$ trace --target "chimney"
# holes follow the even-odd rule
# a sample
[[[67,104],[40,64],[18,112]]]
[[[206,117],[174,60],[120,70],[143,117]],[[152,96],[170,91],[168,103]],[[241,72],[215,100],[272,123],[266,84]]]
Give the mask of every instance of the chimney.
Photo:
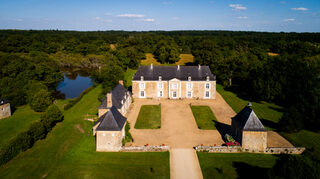
[[[199,63],[198,68],[199,71],[201,69],[201,65]]]
[[[110,92],[108,93],[107,94],[107,107],[112,107],[112,93]]]
[[[180,70],[180,65],[178,65],[177,68],[177,70]]]
[[[119,80],[119,84],[123,86],[123,80]]]
[[[150,68],[152,71],[153,67],[153,63],[151,63]]]

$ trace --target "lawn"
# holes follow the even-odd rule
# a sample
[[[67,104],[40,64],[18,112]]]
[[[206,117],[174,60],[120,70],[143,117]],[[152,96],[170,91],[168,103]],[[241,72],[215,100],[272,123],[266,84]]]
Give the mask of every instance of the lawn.
[[[191,54],[180,54],[180,60],[177,62],[175,63],[178,65],[185,65],[187,63],[193,63],[194,59],[194,56]]]
[[[57,124],[44,140],[37,141],[31,149],[21,153],[16,157],[5,165],[0,168],[0,178],[41,178],[45,177],[52,178],[169,178],[169,152],[147,153],[128,153],[122,152],[118,153],[98,152],[95,151],[95,139],[92,135],[92,127],[93,123],[83,119],[88,114],[92,114],[97,112],[97,108],[100,103],[97,99],[102,89],[98,86],[83,97],[78,103],[68,110],[63,112],[65,117],[63,122]]]
[[[209,106],[190,106],[199,129],[210,130],[210,129],[214,130],[216,129],[215,125],[215,121],[217,121],[216,117],[215,116]]]
[[[264,154],[240,153],[231,154],[213,153],[207,153],[197,152],[203,176],[205,179],[208,178],[261,178],[266,177],[267,171],[268,173],[268,168],[272,168],[276,162],[277,156],[273,155]]]
[[[35,112],[31,109],[29,105],[23,105],[25,106],[18,107],[14,112],[11,117],[0,120],[0,148],[1,148],[7,145],[12,138],[13,138],[19,133],[23,131],[28,129],[29,126],[32,122],[40,119],[40,113]]]
[[[161,126],[161,105],[142,105],[140,111],[135,126],[136,129],[159,129]]]
[[[265,126],[268,130],[275,130],[278,122],[282,115],[282,109],[281,107],[271,103],[263,102],[263,101],[259,103],[255,102],[252,102],[252,107],[254,111]],[[222,86],[218,84],[217,84],[216,88],[219,93],[221,94],[224,99],[231,107],[236,113],[240,112],[248,103],[248,101],[240,98],[234,93],[229,91],[224,90]]]
[[[129,88],[132,84],[132,78],[134,74],[135,74],[137,70],[135,70],[128,68],[125,73],[124,75],[124,79],[126,83],[126,86]]]

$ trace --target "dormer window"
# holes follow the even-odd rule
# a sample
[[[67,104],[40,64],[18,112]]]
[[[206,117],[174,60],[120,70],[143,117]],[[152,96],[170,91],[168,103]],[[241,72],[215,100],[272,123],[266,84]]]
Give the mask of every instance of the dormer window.
[[[163,80],[162,79],[162,76],[159,76],[159,81]]]
[[[121,104],[123,104],[123,100],[121,100]]]
[[[144,77],[142,76],[140,78],[142,82],[144,79]]]
[[[191,76],[189,76],[188,79],[188,81],[191,81]]]
[[[209,81],[210,79],[210,77],[208,75],[206,78],[206,81]]]

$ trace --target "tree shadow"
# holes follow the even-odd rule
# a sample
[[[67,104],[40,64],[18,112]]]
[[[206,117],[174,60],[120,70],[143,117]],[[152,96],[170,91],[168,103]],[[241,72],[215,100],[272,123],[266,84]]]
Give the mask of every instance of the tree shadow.
[[[220,134],[223,141],[225,141],[225,137],[224,139],[225,134],[227,134],[232,135],[232,131],[231,126],[217,121],[213,121],[215,122],[215,126],[218,131]]]
[[[237,171],[238,177],[239,179],[243,179],[254,178],[265,179],[269,178],[269,168],[264,168],[256,166],[253,166],[249,164],[242,162],[233,162],[233,167],[236,168],[236,173]]]
[[[272,128],[276,130],[280,129],[279,128],[279,127],[278,123],[276,123],[272,121],[261,118],[260,119],[260,120],[264,126],[266,126],[270,128]]]
[[[282,112],[281,113],[285,112],[285,109],[277,107],[272,107],[270,106],[269,108],[278,112]]]

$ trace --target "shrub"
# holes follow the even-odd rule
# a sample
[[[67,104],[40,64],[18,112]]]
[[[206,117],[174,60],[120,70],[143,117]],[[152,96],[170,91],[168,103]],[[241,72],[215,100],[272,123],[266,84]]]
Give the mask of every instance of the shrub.
[[[33,97],[31,101],[30,105],[33,110],[37,112],[42,112],[46,110],[48,106],[52,104],[53,100],[51,93],[46,90],[39,90]]]
[[[130,128],[130,124],[127,120],[127,122],[125,126],[125,136],[123,140],[122,139],[122,143],[124,146],[126,142],[130,142],[132,140],[132,136],[130,132],[129,133]]]
[[[43,123],[44,122],[39,121],[35,121],[37,122],[32,123],[29,128],[29,132],[35,142],[36,141],[42,139],[44,139],[46,135],[46,129]]]

